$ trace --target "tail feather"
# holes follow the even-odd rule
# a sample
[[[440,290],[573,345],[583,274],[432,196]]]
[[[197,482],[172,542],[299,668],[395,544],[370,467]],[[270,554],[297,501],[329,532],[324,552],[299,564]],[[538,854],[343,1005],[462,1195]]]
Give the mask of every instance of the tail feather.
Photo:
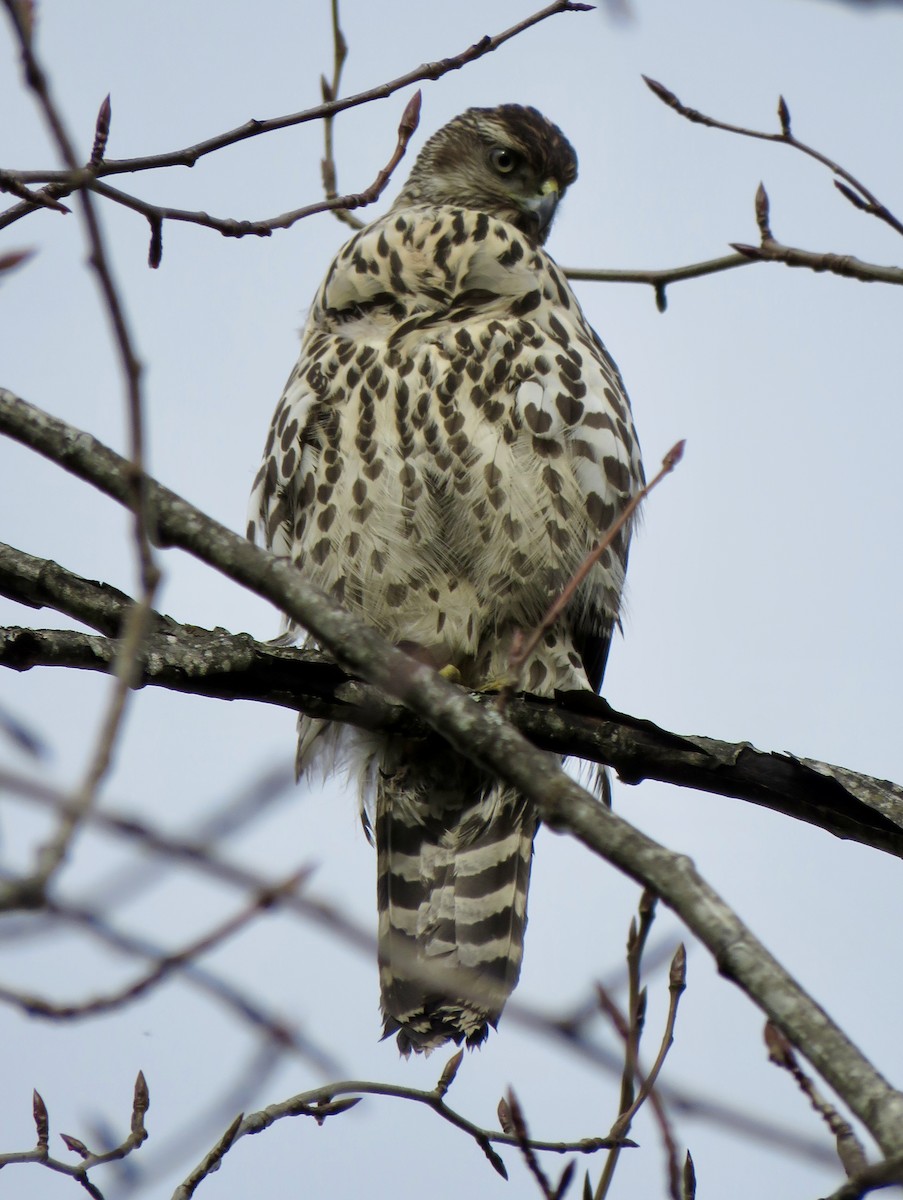
[[[447,1041],[477,1046],[494,1026],[520,974],[535,818],[525,801],[506,785],[488,781],[473,768],[452,759],[443,749],[428,761],[411,756],[395,770],[380,770],[377,786],[375,831],[378,861],[379,961],[385,1036],[397,1033],[401,1053],[428,1052]]]

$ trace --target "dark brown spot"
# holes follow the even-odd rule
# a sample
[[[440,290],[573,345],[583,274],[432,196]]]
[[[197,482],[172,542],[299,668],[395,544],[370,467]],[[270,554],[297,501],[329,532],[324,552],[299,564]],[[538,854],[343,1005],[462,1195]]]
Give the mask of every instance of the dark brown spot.
[[[389,605],[393,607],[398,607],[403,603],[407,595],[408,589],[406,584],[402,583],[393,583],[386,590],[386,600]]]
[[[334,522],[337,514],[337,509],[334,504],[330,504],[319,512],[317,519],[318,527],[325,532],[329,530]]]
[[[579,422],[584,412],[584,406],[577,398],[559,393],[556,399],[556,406],[564,421],[568,425],[574,425]]]
[[[547,433],[551,427],[552,423],[552,417],[548,412],[541,410],[532,402],[526,405],[524,412],[524,417],[529,428],[535,433],[540,434]]]
[[[629,488],[629,473],[627,467],[619,460],[611,456],[605,456],[602,464],[606,477],[618,491],[626,492]]]

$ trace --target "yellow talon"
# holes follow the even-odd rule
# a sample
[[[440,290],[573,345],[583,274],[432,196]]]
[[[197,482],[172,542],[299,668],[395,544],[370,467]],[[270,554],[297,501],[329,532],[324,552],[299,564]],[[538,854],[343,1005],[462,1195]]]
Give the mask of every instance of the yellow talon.
[[[439,674],[450,682],[457,684],[462,684],[462,676],[460,670],[452,664],[448,664],[439,670]]]
[[[503,675],[485,681],[473,690],[483,693],[502,692],[512,686],[515,681],[510,675]]]

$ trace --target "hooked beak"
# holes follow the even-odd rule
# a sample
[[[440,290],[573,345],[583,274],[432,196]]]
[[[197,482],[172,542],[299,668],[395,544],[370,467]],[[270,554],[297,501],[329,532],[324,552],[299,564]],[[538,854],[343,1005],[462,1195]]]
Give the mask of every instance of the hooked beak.
[[[527,212],[536,223],[539,240],[543,241],[548,231],[555,213],[560,197],[560,191],[558,181],[551,178],[544,181],[538,194],[524,202],[524,206]]]

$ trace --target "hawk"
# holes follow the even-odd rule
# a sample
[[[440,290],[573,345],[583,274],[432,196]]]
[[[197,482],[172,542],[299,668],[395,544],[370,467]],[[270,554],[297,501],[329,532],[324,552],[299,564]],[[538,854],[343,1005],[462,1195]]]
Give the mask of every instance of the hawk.
[[[577,175],[576,154],[560,130],[533,108],[508,104],[467,110],[428,139],[391,211],[355,234],[337,254],[316,296],[302,334],[301,352],[276,410],[252,495],[249,537],[293,560],[309,579],[411,654],[477,689],[504,677],[514,636],[533,626],[643,482],[639,448],[619,370],[586,320],[560,269],[542,249],[559,201]],[[438,737],[421,740],[360,733],[302,716],[299,725],[298,773],[317,760],[329,770],[338,754],[355,762],[362,780],[365,826],[376,842],[379,966],[385,1036],[396,1033],[400,1052],[429,1051],[447,1041],[478,1045],[497,1021],[520,973],[536,813],[516,791],[463,761]],[[629,546],[625,529],[602,555],[557,628],[546,634],[525,672],[525,688],[544,697],[568,689],[599,690],[619,607]]]

